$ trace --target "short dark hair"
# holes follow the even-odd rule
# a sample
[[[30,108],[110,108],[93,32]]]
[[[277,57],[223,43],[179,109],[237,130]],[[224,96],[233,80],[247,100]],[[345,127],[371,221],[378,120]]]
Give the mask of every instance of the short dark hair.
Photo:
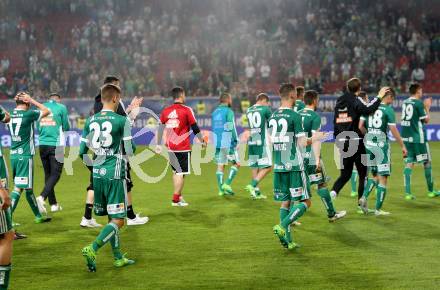
[[[259,93],[261,94],[257,95],[256,100],[257,102],[262,101],[269,101],[269,99],[268,95],[264,93]]]
[[[221,93],[221,94],[219,98],[219,102],[221,103],[224,103],[228,101],[231,96],[231,94],[226,92],[225,92]]]
[[[358,92],[361,88],[361,80],[357,78],[352,78],[347,81],[347,88],[348,92],[353,93],[354,93]]]
[[[279,89],[279,93],[282,98],[286,98],[290,92],[295,91],[295,88],[293,84],[288,83],[284,83],[282,84],[281,84]]]
[[[49,98],[54,97],[62,98],[61,97],[61,95],[57,93],[51,93],[49,96]]]
[[[394,98],[396,95],[396,91],[392,88],[390,87],[388,92],[387,92],[385,96],[392,96]]]
[[[409,89],[409,93],[412,95],[416,94],[417,92],[421,87],[422,86],[418,83],[412,83],[411,85],[410,83]]]
[[[181,87],[177,86],[173,88],[172,89],[169,94],[173,99],[174,100],[178,98],[183,94],[184,94],[184,89]]]
[[[26,103],[19,99],[16,99],[15,101],[17,106],[18,105],[26,104]],[[14,96],[16,96],[27,93],[28,95],[29,93],[25,91],[20,91]]]
[[[101,96],[102,100],[109,101],[113,97],[121,94],[121,88],[116,85],[109,83],[110,84],[106,84],[102,87],[101,88]]]
[[[106,76],[104,80],[104,84],[107,84],[115,82],[119,82],[121,80],[118,77],[111,75],[107,76]]]
[[[302,86],[297,86],[296,89],[296,95],[299,96],[303,94],[304,94],[305,88]]]
[[[314,101],[318,98],[318,94],[317,91],[313,90],[309,90],[305,92],[304,97],[304,103],[307,105],[312,105]]]

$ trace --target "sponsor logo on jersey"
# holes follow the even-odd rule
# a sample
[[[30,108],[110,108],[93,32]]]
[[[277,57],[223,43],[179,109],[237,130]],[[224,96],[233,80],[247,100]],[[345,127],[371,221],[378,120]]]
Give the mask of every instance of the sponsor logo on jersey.
[[[180,123],[178,116],[176,110],[174,110],[169,114],[168,115],[168,121],[166,123],[166,128],[171,128],[169,129],[178,128]]]
[[[292,197],[301,197],[303,193],[303,188],[301,187],[297,187],[299,188],[291,188],[289,189]]]
[[[352,122],[352,118],[349,116],[348,117],[348,113],[339,113],[337,118],[336,119],[336,123],[347,123]]]
[[[108,204],[107,206],[107,210],[108,214],[117,214],[124,213],[125,209],[125,204],[123,203],[120,203],[116,204]]]
[[[19,185],[27,185],[28,183],[28,177],[20,177],[16,176],[14,179],[14,184]]]

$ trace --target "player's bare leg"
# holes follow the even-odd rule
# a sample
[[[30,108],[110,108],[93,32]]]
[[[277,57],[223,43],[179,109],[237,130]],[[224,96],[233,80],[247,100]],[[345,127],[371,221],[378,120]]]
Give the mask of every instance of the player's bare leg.
[[[174,172],[173,177],[174,192],[173,197],[172,206],[178,206],[183,207],[188,206],[188,203],[184,200],[182,196],[182,192],[184,185],[184,175],[175,173]]]
[[[2,202],[1,206],[3,211],[1,212],[2,218],[1,224],[4,231],[7,231],[0,235],[0,277],[3,279],[0,279],[0,289],[7,289],[9,284],[9,280],[11,269],[12,250],[13,246],[14,235],[14,231],[12,228],[12,223],[10,213],[10,208],[11,202],[8,191],[4,188],[0,188],[0,198]]]
[[[0,235],[0,275],[3,279],[0,279],[0,289],[7,289],[9,284],[9,280],[11,269],[11,264],[12,254],[14,235],[14,230],[9,231]]]

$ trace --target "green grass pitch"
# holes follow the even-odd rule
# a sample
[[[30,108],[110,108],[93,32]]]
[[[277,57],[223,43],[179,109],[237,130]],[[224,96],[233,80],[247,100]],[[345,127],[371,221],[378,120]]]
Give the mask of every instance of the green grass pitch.
[[[79,223],[83,213],[88,172],[78,160],[74,165],[74,176],[63,175],[56,189],[58,198],[64,210],[53,215],[52,223],[35,225],[26,199],[22,196],[14,217],[22,225],[17,230],[28,235],[28,239],[15,242],[10,289],[30,290],[37,289],[269,289],[438,289],[440,284],[440,211],[440,199],[428,199],[426,189],[422,166],[417,166],[413,176],[413,189],[418,199],[410,202],[403,199],[403,165],[399,148],[393,145],[392,173],[384,209],[393,213],[387,217],[363,216],[355,213],[355,199],[350,197],[348,183],[335,202],[337,209],[348,209],[348,217],[334,224],[328,223],[323,206],[314,189],[312,209],[300,220],[304,225],[294,230],[294,238],[303,247],[291,252],[283,249],[272,232],[272,226],[278,222],[278,204],[270,198],[264,201],[252,201],[243,189],[250,179],[250,168],[242,167],[233,185],[238,194],[230,198],[217,197],[214,163],[203,165],[201,176],[192,175],[187,178],[184,194],[190,206],[186,208],[173,208],[170,204],[172,189],[171,174],[157,184],[147,184],[134,177],[134,211],[150,216],[150,221],[147,225],[122,229],[121,238],[122,250],[136,260],[136,264],[122,269],[113,268],[110,247],[106,245],[98,254],[96,273],[88,273],[80,249],[94,239],[100,230],[79,228]],[[323,149],[323,156],[333,183],[338,173],[334,165],[332,145],[326,144]],[[434,176],[440,184],[440,143],[431,143]],[[145,170],[152,175],[163,170],[164,159],[157,158],[144,164]],[[43,170],[38,156],[36,156],[35,192],[39,194],[43,185]],[[259,186],[271,198],[271,175]],[[372,194],[369,205],[374,205],[376,197]],[[106,223],[106,218],[99,218],[100,223]]]

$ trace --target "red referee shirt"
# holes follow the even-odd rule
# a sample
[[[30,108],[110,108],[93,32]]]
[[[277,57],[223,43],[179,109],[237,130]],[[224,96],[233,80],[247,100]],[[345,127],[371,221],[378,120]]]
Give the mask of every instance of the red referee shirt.
[[[166,144],[169,150],[175,152],[184,152],[191,151],[190,134],[191,126],[196,123],[196,119],[192,109],[190,107],[186,106],[181,103],[175,103],[167,107],[162,111],[160,118],[161,123],[165,125],[165,134]]]

